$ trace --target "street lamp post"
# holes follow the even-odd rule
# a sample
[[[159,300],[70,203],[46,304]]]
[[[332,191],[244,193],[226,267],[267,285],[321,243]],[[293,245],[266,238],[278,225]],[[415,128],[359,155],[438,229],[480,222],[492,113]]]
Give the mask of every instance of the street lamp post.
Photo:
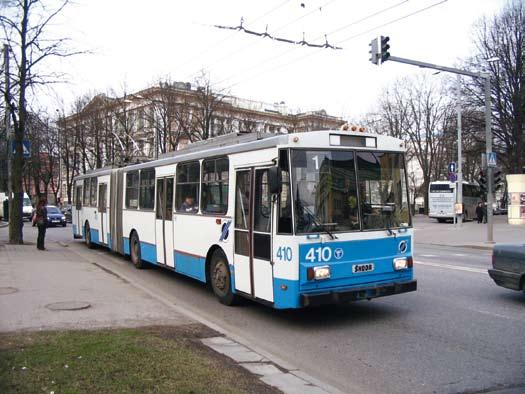
[[[462,141],[461,108],[461,78],[460,74],[457,74],[457,134],[458,138],[457,145],[458,154],[457,175],[457,189],[456,187],[457,203],[463,206],[463,182],[462,159]],[[462,227],[463,215],[464,213],[462,208],[462,214],[459,214],[457,218],[458,227]]]

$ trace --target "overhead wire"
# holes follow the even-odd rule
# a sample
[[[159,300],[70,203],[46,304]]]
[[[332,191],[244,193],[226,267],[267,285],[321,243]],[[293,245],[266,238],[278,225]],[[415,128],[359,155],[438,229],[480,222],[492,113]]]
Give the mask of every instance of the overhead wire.
[[[178,66],[178,68],[182,68],[192,63],[196,60],[201,58],[203,55],[211,50],[217,48],[221,44],[225,42],[234,36],[235,36],[236,32],[232,32],[232,33],[218,40],[196,55],[190,58],[190,59]],[[269,15],[270,15],[282,7],[291,0],[284,0],[278,4],[278,5],[249,21],[250,24],[256,23],[256,22]]]
[[[432,8],[442,4],[449,0],[442,0],[429,6],[425,7],[403,16],[389,21],[346,38],[340,41],[337,41],[337,44],[350,41],[373,31],[384,27],[408,18],[428,10]],[[277,70],[320,53],[322,51],[318,50],[296,58],[290,61],[276,66],[263,71],[255,75],[249,76],[240,80],[235,83],[229,85],[224,89],[226,90],[230,89],[235,86],[239,85],[241,83],[249,81],[253,79],[269,72]]]
[[[327,34],[331,34],[335,31],[341,31],[357,25],[383,13],[387,12],[404,4],[410,0],[403,0],[393,5],[385,8],[384,8],[367,15],[348,24]],[[269,63],[286,55],[290,54],[299,49],[298,46],[290,49],[288,48],[275,56],[269,58],[257,63],[253,66],[248,67],[249,72],[255,69],[259,69],[263,66]],[[234,78],[239,75],[239,73],[235,73],[212,84],[212,86],[217,86],[229,80]],[[318,54],[320,51],[315,51],[308,54],[308,56],[303,56],[299,58],[308,57],[314,54]],[[318,39],[319,37],[315,38]]]
[[[319,12],[337,0],[328,0],[320,6],[313,9],[295,19],[280,26],[276,29],[271,30],[274,34],[291,25],[315,13]],[[215,67],[226,59],[230,59],[239,52],[243,52],[247,48],[253,45],[251,42],[241,46],[227,53],[218,59],[214,59],[214,65]],[[188,73],[185,79],[189,79],[198,75],[198,72],[193,72],[189,74]],[[252,25],[256,22],[262,19],[262,17],[269,15],[271,13],[267,13],[263,16],[255,19],[248,24]],[[227,37],[231,37],[237,33],[234,31]],[[214,67],[210,68],[213,69]]]

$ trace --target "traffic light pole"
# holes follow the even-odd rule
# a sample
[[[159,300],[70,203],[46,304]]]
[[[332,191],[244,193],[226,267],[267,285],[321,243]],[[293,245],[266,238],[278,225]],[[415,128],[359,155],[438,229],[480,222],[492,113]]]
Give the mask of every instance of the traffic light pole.
[[[450,73],[469,76],[475,78],[483,78],[485,87],[485,112],[486,134],[486,154],[492,153],[491,105],[491,94],[490,75],[486,73],[476,72],[472,72],[464,70],[432,64],[394,56],[389,56],[386,60],[417,66],[421,68],[428,68]],[[487,168],[487,243],[494,243],[493,234],[493,179],[493,169],[490,167]],[[460,149],[461,143],[459,139],[458,144],[458,150]],[[460,160],[457,167],[460,168],[462,164]],[[460,138],[460,134],[458,129],[458,138]]]
[[[485,74],[485,112],[486,134],[486,154],[487,160],[492,150],[492,140],[491,117],[491,91],[490,78],[488,74]],[[487,243],[494,243],[493,232],[493,168],[487,165]]]

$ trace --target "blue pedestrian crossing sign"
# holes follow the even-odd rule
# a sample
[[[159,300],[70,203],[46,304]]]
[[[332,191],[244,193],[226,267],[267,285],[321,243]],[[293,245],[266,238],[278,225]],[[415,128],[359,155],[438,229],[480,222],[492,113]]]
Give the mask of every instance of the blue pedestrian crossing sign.
[[[23,140],[22,143],[23,157],[25,158],[29,158],[30,156],[31,144],[29,140]],[[14,156],[16,152],[16,148],[15,141],[12,141],[12,153]]]
[[[496,167],[497,165],[497,160],[496,153],[494,152],[490,152],[488,153],[487,154],[487,166],[490,167]]]
[[[448,169],[449,173],[455,173],[456,171],[456,163],[454,162],[450,162],[448,165]]]

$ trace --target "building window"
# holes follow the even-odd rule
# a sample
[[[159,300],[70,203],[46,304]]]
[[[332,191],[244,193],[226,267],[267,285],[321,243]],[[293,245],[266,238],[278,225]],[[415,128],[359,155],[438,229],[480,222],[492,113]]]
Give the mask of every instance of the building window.
[[[133,171],[126,174],[126,190],[125,205],[127,209],[138,209],[139,180],[139,171]]]
[[[208,159],[203,161],[202,192],[202,201],[201,208],[204,213],[215,214],[224,214],[227,212],[228,204],[228,196],[229,162],[228,158],[220,158],[216,159]]]
[[[176,207],[178,212],[189,213],[197,213],[199,204],[199,191],[200,169],[200,163],[197,161],[177,165],[177,172],[176,195]]]
[[[91,179],[90,196],[90,206],[95,207],[97,206],[97,186],[98,180],[96,177],[92,177]]]
[[[140,175],[140,209],[154,209],[155,185],[155,171],[152,167],[151,169],[147,169],[141,170]]]

